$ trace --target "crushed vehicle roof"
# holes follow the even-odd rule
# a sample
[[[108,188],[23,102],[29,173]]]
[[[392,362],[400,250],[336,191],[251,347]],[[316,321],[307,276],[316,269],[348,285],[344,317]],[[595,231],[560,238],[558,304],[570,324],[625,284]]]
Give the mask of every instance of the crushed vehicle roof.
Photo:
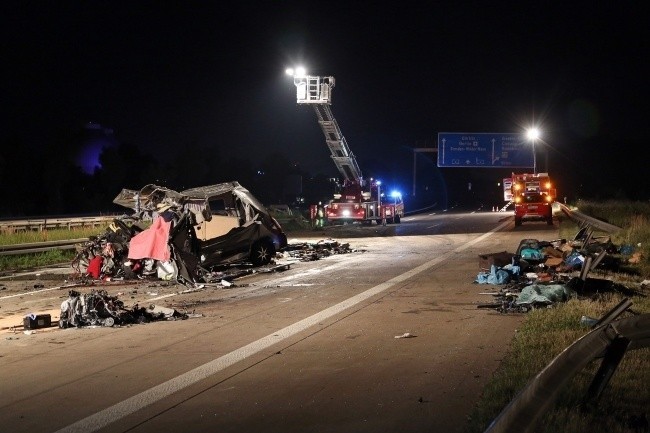
[[[261,209],[265,209],[264,205],[245,188],[236,181],[222,183],[186,189],[180,192],[175,191],[168,188],[153,184],[149,184],[139,190],[127,189],[123,189],[112,202],[127,208],[138,210],[138,206],[145,208],[153,208],[158,203],[164,200],[170,200],[180,204],[193,199],[208,200],[212,198],[221,196],[228,193],[233,193],[239,196],[244,197],[256,207]]]

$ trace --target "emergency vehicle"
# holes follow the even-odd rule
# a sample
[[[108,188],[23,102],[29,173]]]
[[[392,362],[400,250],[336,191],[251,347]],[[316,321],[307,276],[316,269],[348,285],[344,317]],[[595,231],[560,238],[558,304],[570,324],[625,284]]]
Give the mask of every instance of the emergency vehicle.
[[[529,173],[517,174],[513,173],[511,180],[512,201],[515,207],[515,226],[520,226],[524,220],[541,220],[546,221],[549,226],[553,224],[552,206],[556,197],[556,191],[552,184],[551,180],[548,173]]]
[[[314,205],[310,206],[310,213],[313,221],[320,218],[319,213],[324,213],[325,221],[330,223],[337,222],[341,223],[353,222],[371,223],[375,220],[377,224],[390,223],[399,223],[404,215],[404,205],[401,194],[394,192],[387,196],[383,190],[380,181],[373,179],[364,179],[355,157],[351,151],[330,109],[332,92],[336,81],[333,76],[320,77],[286,71],[292,75],[297,92],[297,103],[311,105],[315,112],[333,160],[342,177],[342,183],[337,184],[337,191],[329,203],[323,206]]]

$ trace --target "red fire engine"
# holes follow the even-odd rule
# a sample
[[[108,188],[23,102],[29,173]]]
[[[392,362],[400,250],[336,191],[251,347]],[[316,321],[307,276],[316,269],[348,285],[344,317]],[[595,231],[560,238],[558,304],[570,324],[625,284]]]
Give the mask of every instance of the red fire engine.
[[[515,226],[521,225],[524,220],[545,220],[549,226],[553,224],[552,209],[552,205],[556,197],[556,191],[552,184],[548,173],[538,173],[532,174],[528,173],[518,174],[513,173],[511,178],[512,184],[512,200],[515,206]]]
[[[320,220],[320,213],[324,213],[324,220],[330,222],[359,222],[370,223],[375,220],[378,224],[385,223],[399,223],[404,214],[404,206],[401,195],[397,193],[391,193],[390,198],[386,198],[379,181],[371,179],[364,179],[355,157],[349,148],[330,109],[332,90],[335,84],[334,77],[330,76],[325,77],[313,76],[297,73],[292,73],[297,92],[297,103],[312,105],[316,114],[332,158],[343,179],[342,183],[338,187],[338,191],[326,206],[312,205],[310,209],[312,220],[316,221]]]

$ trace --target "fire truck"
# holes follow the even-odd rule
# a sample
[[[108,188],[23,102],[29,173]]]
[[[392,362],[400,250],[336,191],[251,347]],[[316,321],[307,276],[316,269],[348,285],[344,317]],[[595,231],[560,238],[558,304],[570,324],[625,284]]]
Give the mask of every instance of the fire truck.
[[[336,80],[331,76],[313,76],[297,73],[292,73],[297,92],[297,104],[312,105],[315,112],[333,161],[342,176],[342,182],[337,183],[337,190],[332,199],[325,206],[315,205],[310,205],[310,213],[313,221],[323,218],[328,223],[343,223],[352,222],[371,223],[375,220],[377,224],[394,223],[399,223],[404,214],[404,206],[401,194],[397,193],[385,194],[380,181],[373,179],[364,179],[355,157],[351,151],[330,109],[332,92]]]
[[[553,225],[552,205],[556,197],[556,191],[552,184],[551,180],[548,173],[529,173],[517,174],[513,173],[511,179],[512,200],[515,206],[515,226],[521,225],[524,220],[541,220],[546,221],[548,225]]]

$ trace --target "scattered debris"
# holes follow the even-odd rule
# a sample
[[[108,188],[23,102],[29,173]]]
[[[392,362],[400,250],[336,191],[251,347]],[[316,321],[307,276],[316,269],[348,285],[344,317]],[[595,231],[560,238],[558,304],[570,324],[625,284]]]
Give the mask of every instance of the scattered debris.
[[[111,327],[117,325],[123,325],[141,323],[146,323],[159,320],[166,320],[187,319],[188,315],[169,308],[157,306],[152,304],[142,308],[137,304],[130,309],[125,308],[124,303],[115,296],[110,296],[105,290],[93,291],[83,294],[70,289],[68,299],[62,302],[59,324],[60,328],[99,326]]]
[[[493,302],[479,304],[477,308],[491,308],[503,313],[526,312],[536,308],[546,308],[558,302],[564,302],[574,297],[585,296],[607,290],[616,291],[628,295],[636,292],[631,289],[604,279],[592,279],[587,277],[588,273],[596,269],[618,271],[621,259],[613,254],[620,254],[620,249],[614,246],[609,237],[593,237],[590,227],[582,227],[572,241],[561,239],[550,241],[542,241],[535,239],[525,239],[521,240],[515,253],[502,252],[479,255],[479,272],[474,283],[504,286],[497,291],[481,293],[494,296]],[[631,255],[633,251],[628,248],[626,252]],[[574,276],[577,271],[580,276]]]
[[[406,338],[415,338],[416,336],[408,332],[405,333],[401,335],[398,335],[394,337],[395,339]]]
[[[295,258],[301,261],[312,261],[317,260],[336,254],[344,254],[353,252],[358,250],[351,249],[349,243],[342,244],[329,238],[315,242],[290,243],[284,250],[284,256],[290,258]]]

